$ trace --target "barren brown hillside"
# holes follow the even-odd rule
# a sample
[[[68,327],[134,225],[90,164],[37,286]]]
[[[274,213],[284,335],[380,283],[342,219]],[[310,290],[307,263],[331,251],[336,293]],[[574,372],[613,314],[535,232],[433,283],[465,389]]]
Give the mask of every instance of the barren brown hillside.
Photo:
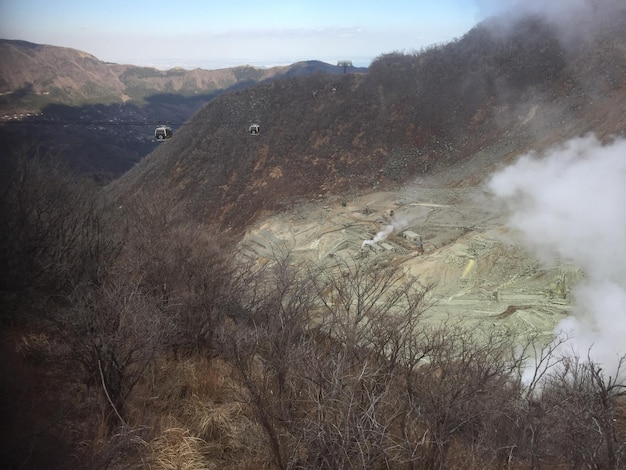
[[[222,96],[203,109],[174,136],[113,186],[116,193],[129,195],[136,191],[168,191],[202,220],[217,220],[225,227],[241,230],[261,213],[285,208],[298,200],[398,187],[422,175],[445,169],[458,174],[456,185],[478,182],[491,165],[511,160],[515,155],[594,130],[601,136],[623,132],[625,87],[623,69],[625,40],[622,14],[614,17],[616,28],[607,28],[577,44],[564,46],[555,29],[539,17],[521,18],[506,36],[493,33],[486,24],[477,27],[458,41],[414,54],[390,54],[379,57],[364,76],[319,75],[278,81]],[[250,135],[247,127],[253,123],[261,124],[261,135]],[[482,162],[474,171],[470,161]]]
[[[0,116],[10,117],[20,113],[39,113],[49,104],[77,106],[88,104],[115,104],[126,103],[145,104],[145,100],[151,96],[163,94],[177,95],[181,97],[206,96],[231,87],[237,84],[258,82],[282,75],[298,75],[305,72],[303,64],[263,69],[244,65],[220,70],[187,69],[177,68],[163,70],[126,64],[106,63],[83,51],[55,46],[30,43],[25,41],[0,40],[0,63],[2,67],[0,74]],[[310,66],[315,69],[323,68],[338,74],[342,68],[319,63]]]

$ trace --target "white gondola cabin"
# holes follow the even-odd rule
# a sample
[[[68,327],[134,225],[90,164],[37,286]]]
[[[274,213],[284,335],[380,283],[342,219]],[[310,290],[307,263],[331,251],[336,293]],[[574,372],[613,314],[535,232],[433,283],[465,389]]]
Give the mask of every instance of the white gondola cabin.
[[[258,124],[251,124],[249,128],[249,133],[252,135],[258,135],[260,132],[260,125]]]
[[[160,140],[165,140],[171,138],[173,134],[172,130],[170,126],[163,125],[159,125],[155,130],[154,134],[156,139],[162,141]]]

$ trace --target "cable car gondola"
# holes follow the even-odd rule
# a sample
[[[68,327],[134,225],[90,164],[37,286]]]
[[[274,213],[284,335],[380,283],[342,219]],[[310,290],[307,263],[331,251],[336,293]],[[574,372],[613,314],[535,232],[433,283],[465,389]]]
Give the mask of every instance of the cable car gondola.
[[[252,135],[258,135],[260,132],[260,125],[258,124],[251,124],[249,128],[249,133]]]
[[[171,127],[166,125],[159,125],[155,130],[154,134],[156,139],[160,141],[168,139],[172,137],[173,133]]]

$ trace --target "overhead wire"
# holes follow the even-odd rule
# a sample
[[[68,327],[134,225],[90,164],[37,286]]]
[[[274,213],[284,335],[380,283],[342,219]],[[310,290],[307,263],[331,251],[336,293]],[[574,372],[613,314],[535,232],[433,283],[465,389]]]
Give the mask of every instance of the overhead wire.
[[[6,124],[35,125],[43,124],[48,125],[94,126],[158,126],[165,125],[181,127],[184,126],[190,126],[194,127],[199,126],[203,126],[206,124],[196,123],[192,123],[181,121],[170,121],[166,120],[158,121],[118,121],[76,120],[48,120],[44,119],[36,120],[0,120],[0,124]]]

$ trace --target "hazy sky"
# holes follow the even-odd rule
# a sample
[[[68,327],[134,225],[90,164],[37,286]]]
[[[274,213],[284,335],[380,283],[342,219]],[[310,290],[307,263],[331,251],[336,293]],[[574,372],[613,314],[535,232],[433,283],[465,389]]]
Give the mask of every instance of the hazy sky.
[[[366,66],[378,55],[395,51],[413,51],[432,44],[448,42],[464,34],[480,21],[514,0],[276,0],[170,0],[166,2],[139,0],[0,0],[0,37],[74,48],[87,52],[104,61],[164,67],[177,66],[210,68],[246,64],[265,66],[292,63],[300,60],[315,59],[333,63],[341,59],[351,59],[355,65]]]

